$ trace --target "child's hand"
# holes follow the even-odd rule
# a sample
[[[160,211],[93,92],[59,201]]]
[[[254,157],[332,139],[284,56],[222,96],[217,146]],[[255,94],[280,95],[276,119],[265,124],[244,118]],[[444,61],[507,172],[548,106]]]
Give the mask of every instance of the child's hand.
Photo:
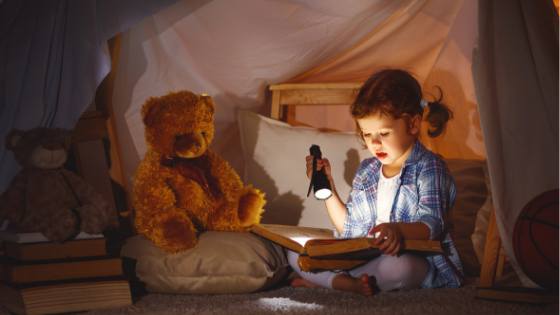
[[[395,256],[398,252],[400,248],[401,242],[403,238],[400,228],[397,224],[389,223],[383,223],[376,226],[370,230],[369,235],[375,235],[378,231],[380,233],[377,239],[374,244],[376,245],[380,245],[379,248],[381,250],[385,250],[384,254],[392,253],[390,255]]]
[[[317,170],[321,170],[324,166],[326,177],[330,180],[331,178],[331,166],[329,161],[325,158],[321,159],[317,159]],[[311,180],[312,175],[313,161],[313,155],[310,155],[306,157],[306,173],[309,179]]]

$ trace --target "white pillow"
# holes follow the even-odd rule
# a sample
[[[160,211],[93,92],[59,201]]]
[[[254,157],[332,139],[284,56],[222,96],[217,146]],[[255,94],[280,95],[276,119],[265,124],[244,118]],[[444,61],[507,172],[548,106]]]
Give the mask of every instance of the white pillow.
[[[266,223],[294,225],[323,228],[332,228],[332,224],[329,218],[323,201],[316,200],[312,193],[307,197],[310,182],[306,175],[305,159],[312,144],[319,145],[324,158],[328,158],[332,166],[332,173],[337,191],[345,203],[349,196],[353,177],[361,162],[366,158],[371,157],[371,153],[366,149],[362,149],[355,134],[351,132],[339,132],[323,133],[314,128],[304,127],[293,127],[286,123],[262,116],[249,111],[239,111],[238,118],[243,152],[246,164],[244,178],[245,184],[251,184],[265,193],[266,206],[260,223]]]
[[[200,234],[199,244],[193,249],[175,254],[167,253],[155,245],[152,241],[145,239],[140,235],[129,238],[121,250],[121,255],[136,260],[135,272],[140,281],[146,284],[146,291],[151,292],[182,294],[210,294],[233,293],[248,293],[262,290],[276,283],[286,275],[287,262],[284,249],[280,246],[251,233],[241,233],[209,231]]]

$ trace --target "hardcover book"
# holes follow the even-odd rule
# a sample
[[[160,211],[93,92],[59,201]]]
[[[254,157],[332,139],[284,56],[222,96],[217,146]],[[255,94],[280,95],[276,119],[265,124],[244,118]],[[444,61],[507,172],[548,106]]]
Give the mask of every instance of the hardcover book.
[[[18,284],[59,280],[85,278],[103,277],[110,276],[118,276],[123,274],[122,267],[122,262],[120,258],[115,258],[102,256],[100,257],[89,257],[86,259],[66,259],[56,260],[34,261],[28,262],[20,261],[6,257],[0,257],[0,280],[7,283]]]
[[[372,259],[382,254],[375,243],[376,239],[372,238],[337,239],[333,234],[331,230],[327,229],[269,224],[257,224],[252,227],[252,232],[296,252],[300,254],[298,264],[303,271],[309,271],[315,269],[338,270],[351,269]],[[441,243],[437,241],[409,240],[403,240],[401,246],[401,251],[416,251],[442,253]]]
[[[305,255],[300,255],[298,258],[298,265],[303,272],[309,272],[315,270],[343,270],[352,269],[362,264],[366,263],[380,254],[379,254],[370,256],[368,260],[346,259],[347,260],[337,259],[315,259]]]
[[[22,243],[45,242],[49,242],[51,241],[39,232],[31,232],[19,229],[9,229],[0,231],[0,240],[12,242],[17,243]],[[102,238],[105,236],[102,234],[88,234],[81,231],[77,236],[73,238],[74,240],[85,239],[91,239]]]
[[[12,258],[23,261],[42,260],[69,258],[83,257],[100,256],[106,255],[106,238],[101,238],[99,239],[91,239],[77,240],[60,243],[47,242],[35,243],[23,243],[5,242],[5,255]]]
[[[0,282],[0,303],[8,309],[11,313],[34,315],[42,314],[61,313],[85,311],[93,309],[119,307],[132,305],[132,300],[128,281],[122,277],[114,277],[110,278],[102,278],[89,281],[85,280],[61,281],[36,283],[24,285],[15,285]]]

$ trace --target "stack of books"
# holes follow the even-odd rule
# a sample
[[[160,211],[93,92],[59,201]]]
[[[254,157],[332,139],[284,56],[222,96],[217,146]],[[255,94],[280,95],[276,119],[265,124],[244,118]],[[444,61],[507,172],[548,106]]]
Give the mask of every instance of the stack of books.
[[[89,235],[82,232],[75,239],[60,244],[51,242],[39,233],[27,232],[19,230],[0,231],[0,239],[4,244],[4,253],[0,258],[0,303],[10,311],[17,314],[46,314],[84,311],[93,309],[126,306],[132,304],[130,289],[127,279],[123,275],[121,258],[107,255],[106,248],[106,240],[102,234],[94,235]]]

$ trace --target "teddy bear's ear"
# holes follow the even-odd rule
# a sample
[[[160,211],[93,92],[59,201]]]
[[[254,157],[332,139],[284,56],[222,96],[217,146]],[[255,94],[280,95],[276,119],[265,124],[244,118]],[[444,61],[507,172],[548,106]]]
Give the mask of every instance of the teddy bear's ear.
[[[143,122],[145,126],[150,127],[152,126],[156,118],[164,106],[164,101],[163,103],[160,99],[154,98],[149,98],[143,106],[142,113],[143,111]]]
[[[205,93],[201,95],[201,97],[205,104],[210,108],[212,112],[215,112],[215,104],[213,100],[210,96]]]
[[[16,129],[14,129],[10,131],[6,137],[5,142],[5,146],[6,150],[14,151],[19,141],[24,134],[26,132]]]

